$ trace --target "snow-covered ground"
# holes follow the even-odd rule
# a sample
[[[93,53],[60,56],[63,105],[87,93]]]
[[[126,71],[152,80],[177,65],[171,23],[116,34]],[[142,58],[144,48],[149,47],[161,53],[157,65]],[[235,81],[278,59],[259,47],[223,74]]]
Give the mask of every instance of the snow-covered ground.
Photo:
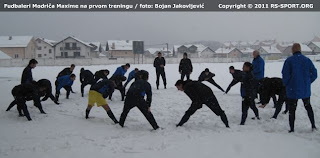
[[[90,114],[93,118],[86,120],[83,115],[87,105],[87,98],[89,86],[86,87],[86,93],[84,98],[80,97],[80,84],[78,75],[81,67],[77,66],[75,70],[77,78],[73,88],[77,93],[71,95],[69,100],[65,99],[65,93],[63,89],[59,106],[50,101],[42,102],[47,115],[40,114],[37,108],[33,106],[31,102],[27,102],[33,121],[28,122],[26,118],[19,117],[15,108],[8,112],[4,111],[13,99],[11,95],[11,89],[20,82],[20,76],[24,67],[0,68],[1,105],[0,112],[0,158],[10,157],[14,158],[21,157],[44,158],[69,157],[73,156],[82,157],[150,157],[156,158],[161,157],[182,157],[186,158],[201,157],[259,158],[282,157],[299,158],[303,157],[312,158],[318,158],[320,154],[320,131],[311,132],[311,126],[301,100],[297,109],[296,124],[296,133],[288,134],[288,115],[280,114],[277,120],[269,119],[274,111],[272,102],[264,109],[259,109],[262,120],[254,120],[248,119],[245,126],[240,126],[241,108],[241,98],[239,92],[240,84],[234,86],[227,96],[217,89],[206,82],[213,90],[221,106],[227,114],[231,128],[227,129],[216,115],[205,106],[194,114],[188,122],[182,127],[176,129],[175,124],[179,122],[184,113],[190,105],[191,101],[186,95],[175,88],[174,84],[179,77],[177,64],[166,65],[166,71],[168,83],[168,89],[164,90],[161,82],[160,90],[155,90],[155,72],[152,65],[132,65],[130,71],[136,67],[150,72],[150,82],[153,87],[153,96],[152,111],[159,125],[165,129],[157,131],[151,131],[151,126],[139,111],[135,108],[129,114],[124,128],[115,125],[102,108],[94,107]],[[241,63],[222,63],[204,64],[194,64],[194,71],[190,78],[197,79],[198,75],[207,67],[216,74],[215,81],[225,89],[232,80],[227,68],[232,65],[239,69],[243,68]],[[316,126],[320,128],[320,78],[313,83],[311,101],[315,114]],[[33,71],[34,79],[48,78],[53,84],[58,73],[63,67],[36,67]],[[282,62],[266,63],[266,77],[281,77]],[[107,101],[118,119],[124,105],[120,100],[120,92],[116,91],[112,101]],[[107,68],[113,73],[118,65],[102,65],[100,66],[85,66],[85,68],[94,71]],[[315,63],[317,69],[320,70],[320,63]],[[254,116],[250,109],[248,118]]]

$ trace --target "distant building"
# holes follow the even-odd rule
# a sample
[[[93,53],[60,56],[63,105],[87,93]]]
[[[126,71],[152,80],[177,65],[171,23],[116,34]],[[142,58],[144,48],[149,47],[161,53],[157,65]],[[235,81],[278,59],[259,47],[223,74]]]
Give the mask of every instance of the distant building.
[[[154,58],[152,57],[157,57],[157,56],[159,52],[163,54],[161,55],[164,57],[172,57],[173,53],[172,54],[172,50],[168,50],[168,52],[166,48],[148,48],[145,50],[145,54],[144,52],[145,57],[149,57]]]
[[[312,49],[310,49],[307,45],[300,43],[301,49],[301,53],[305,55],[312,55]],[[291,56],[292,54],[292,46],[294,44],[289,45],[283,52],[283,56]]]
[[[310,42],[308,45],[308,47],[312,50],[312,54],[320,54],[320,42]]]
[[[12,58],[18,58],[22,59],[29,58],[27,59],[34,58],[36,57],[35,53],[37,46],[33,36],[0,36],[0,50]]]
[[[238,48],[232,48],[228,49],[230,48],[226,49],[224,48],[220,48],[216,50],[214,54],[214,57],[219,58],[240,58],[238,59],[242,58],[243,54]]]
[[[242,57],[252,57],[252,54],[255,49],[249,48],[244,48],[240,50],[242,53]]]
[[[106,50],[107,50],[111,57],[120,58],[132,58],[134,57],[133,48],[133,41],[131,40],[109,40],[107,41]]]
[[[258,50],[260,54],[260,56],[262,56],[264,58],[271,60],[276,60],[281,58],[282,56],[282,52],[280,50],[275,47],[277,46],[261,46]]]
[[[56,41],[46,39],[42,38],[38,38],[35,40],[37,44],[36,53],[36,58],[46,58],[51,59],[55,58],[54,51],[54,46],[56,42]]]
[[[310,41],[313,42],[320,42],[320,38],[318,36],[314,36],[314,38]]]
[[[58,58],[89,58],[96,57],[99,56],[92,51],[95,50],[95,47],[89,43],[83,41],[77,38],[69,36],[69,37],[66,38],[62,40],[54,45],[55,49],[55,57]]]
[[[174,54],[179,58],[182,58],[184,53],[187,53],[189,58],[201,58],[201,57],[205,58],[209,57],[213,57],[214,51],[212,49],[201,44],[196,44],[194,45],[174,45],[173,50]]]
[[[95,58],[99,58],[102,53],[102,56],[105,56],[105,52],[100,42],[90,42],[89,45],[92,46],[90,56],[91,54],[91,57]]]

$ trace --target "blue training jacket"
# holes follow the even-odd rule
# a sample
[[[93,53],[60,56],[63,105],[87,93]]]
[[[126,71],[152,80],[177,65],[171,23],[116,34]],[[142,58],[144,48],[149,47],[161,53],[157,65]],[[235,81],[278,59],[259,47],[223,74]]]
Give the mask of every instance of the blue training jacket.
[[[127,71],[128,70],[124,70],[126,69],[122,66],[121,66],[119,67],[118,67],[112,76],[115,76],[119,75],[124,76]]]
[[[129,74],[127,81],[128,84],[132,79],[136,78],[135,77],[135,73],[136,75],[135,70],[132,70]]]
[[[286,87],[286,92],[287,98],[294,99],[302,99],[309,98],[311,95],[311,83],[314,82],[317,77],[317,70],[310,59],[301,54],[301,52],[296,52],[290,57],[286,59],[283,66],[282,73],[283,83]]]
[[[66,86],[70,86],[70,88],[73,84],[73,80],[70,79],[70,75],[63,75],[65,76],[58,77],[57,81],[58,81],[59,84],[58,85],[57,90],[59,90],[63,87]]]
[[[260,80],[264,78],[264,71],[265,63],[262,57],[259,55],[258,57],[253,59],[252,63],[253,69],[254,78],[257,80]]]

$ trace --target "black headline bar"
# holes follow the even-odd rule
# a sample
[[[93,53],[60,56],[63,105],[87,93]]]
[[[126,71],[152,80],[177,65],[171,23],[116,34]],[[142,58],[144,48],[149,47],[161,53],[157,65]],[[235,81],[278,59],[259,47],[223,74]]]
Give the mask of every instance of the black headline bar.
[[[320,0],[250,0],[1,0],[0,5],[0,11],[63,11],[158,11],[202,11],[295,11],[320,11]]]

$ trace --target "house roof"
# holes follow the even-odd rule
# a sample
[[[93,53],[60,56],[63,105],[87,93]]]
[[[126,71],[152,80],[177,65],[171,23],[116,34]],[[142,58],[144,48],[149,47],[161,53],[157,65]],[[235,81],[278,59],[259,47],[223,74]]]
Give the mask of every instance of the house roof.
[[[243,49],[239,50],[244,54],[249,54],[253,53],[254,49],[248,48]]]
[[[310,41],[313,42],[320,42],[320,38],[317,36],[316,36]]]
[[[38,38],[35,40],[39,40],[37,39],[41,40],[46,43],[50,45],[50,46],[54,46],[57,42],[56,41],[43,38]]]
[[[310,42],[312,43],[318,47],[320,48],[320,42]]]
[[[215,52],[214,50],[215,53],[220,54],[228,54],[235,49],[238,49],[236,48],[226,48],[228,49],[224,48],[218,48]]]
[[[107,44],[108,43],[109,50],[133,50],[133,41],[131,40],[108,40]]]
[[[33,38],[33,36],[4,36],[0,36],[0,47],[27,47],[27,46],[29,43]],[[11,39],[9,38],[11,37]]]
[[[262,46],[261,48],[265,50],[267,53],[272,54],[281,54],[282,52],[274,46]]]
[[[56,45],[70,38],[71,38],[85,45],[85,46],[92,47],[94,47],[90,45],[90,43],[85,42],[75,37],[71,36],[68,37],[62,40],[55,44]]]
[[[96,46],[96,49],[93,51],[100,51],[101,43],[99,42],[90,42],[89,46],[90,45],[92,45]]]
[[[168,49],[168,52],[166,48],[149,48],[145,50],[148,51],[150,54],[155,55],[155,53],[159,52],[159,51],[164,53],[165,54],[172,54],[172,50]]]
[[[176,51],[177,51],[179,47],[184,46],[188,48],[192,46],[196,46],[197,48],[197,52],[201,52],[210,47],[207,47],[201,44],[189,44],[187,45],[174,45],[173,49]]]
[[[10,59],[12,58],[5,53],[0,50],[0,59]]]

